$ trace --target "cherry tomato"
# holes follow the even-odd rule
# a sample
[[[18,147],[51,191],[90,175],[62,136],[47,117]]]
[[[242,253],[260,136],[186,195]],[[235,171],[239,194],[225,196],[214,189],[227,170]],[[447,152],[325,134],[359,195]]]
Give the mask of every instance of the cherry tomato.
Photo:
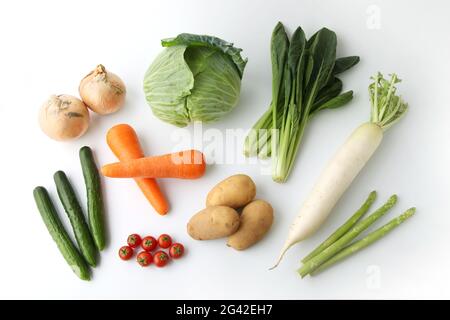
[[[153,258],[154,262],[157,267],[163,267],[168,263],[169,259],[169,257],[167,253],[163,251],[158,251],[154,254]]]
[[[142,267],[146,267],[152,263],[153,259],[152,255],[149,252],[145,251],[141,251],[137,256],[137,261]]]
[[[169,248],[172,243],[172,240],[170,236],[166,234],[161,234],[158,239],[158,243],[161,248]]]
[[[181,257],[183,255],[184,251],[184,247],[183,245],[179,243],[174,243],[176,244],[171,245],[169,252],[170,256],[175,259],[177,259]]]
[[[133,253],[133,249],[130,247],[128,246],[124,246],[119,249],[119,257],[123,260],[128,260],[132,257]]]
[[[138,247],[141,243],[142,239],[141,238],[138,234],[132,234],[128,236],[127,241],[128,246],[134,248]]]
[[[148,251],[153,251],[156,247],[157,246],[157,242],[155,238],[151,236],[147,236],[142,239],[142,241],[141,246],[144,250],[150,252]]]

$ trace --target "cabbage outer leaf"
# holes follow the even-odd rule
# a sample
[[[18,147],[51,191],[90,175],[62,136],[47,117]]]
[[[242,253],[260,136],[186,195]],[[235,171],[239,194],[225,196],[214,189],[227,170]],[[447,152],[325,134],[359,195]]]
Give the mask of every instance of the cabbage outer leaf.
[[[194,77],[184,58],[184,54],[187,47],[183,45],[167,48],[159,54],[147,71],[144,78],[144,91],[146,95],[146,99],[152,108],[154,114],[162,120],[182,128],[190,122],[190,117],[186,105],[186,97],[189,96],[194,85]]]
[[[233,63],[229,57],[221,52],[207,47],[189,47],[185,53],[185,58],[194,76],[195,84],[190,94],[187,98],[187,109],[192,121],[201,121],[206,123],[218,120],[235,107],[239,98],[241,81],[239,75],[235,70]]]
[[[248,59],[243,59],[240,53],[243,49],[234,47],[232,43],[223,40],[217,37],[205,35],[200,35],[185,33],[183,33],[174,38],[169,38],[161,40],[162,47],[167,47],[179,45],[186,45],[190,47],[208,47],[217,50],[221,51],[230,57],[234,63],[239,73],[240,78],[242,79],[243,73]]]

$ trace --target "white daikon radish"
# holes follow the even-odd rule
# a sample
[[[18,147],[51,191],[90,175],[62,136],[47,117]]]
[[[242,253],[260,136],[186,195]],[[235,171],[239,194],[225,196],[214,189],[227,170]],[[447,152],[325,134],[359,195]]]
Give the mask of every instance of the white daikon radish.
[[[345,143],[341,146],[322,172],[315,185],[303,204],[289,231],[287,239],[282,249],[276,264],[273,268],[278,265],[286,251],[292,246],[310,236],[319,229],[343,194],[378,147],[383,137],[383,132],[399,120],[407,110],[407,105],[396,93],[395,83],[401,82],[394,73],[389,81],[384,79],[382,74],[379,73],[371,79],[375,80],[369,87],[372,108],[370,122],[362,124],[352,133]]]

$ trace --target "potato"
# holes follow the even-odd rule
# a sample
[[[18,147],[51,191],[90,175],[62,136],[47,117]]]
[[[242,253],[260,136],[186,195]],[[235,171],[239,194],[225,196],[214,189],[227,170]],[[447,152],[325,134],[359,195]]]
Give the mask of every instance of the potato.
[[[237,209],[244,206],[254,199],[256,192],[256,188],[255,184],[249,176],[242,174],[238,174],[229,177],[219,183],[208,193],[206,201],[206,206],[226,206]]]
[[[211,206],[195,214],[190,220],[187,225],[188,234],[194,239],[199,240],[208,240],[220,238],[228,236],[236,232],[239,227],[239,214],[234,209],[223,206]]]
[[[237,232],[231,235],[228,239],[227,245],[237,250],[244,250],[261,240],[269,230],[273,222],[273,209],[271,205],[265,201],[261,200],[254,200],[243,209],[240,219],[240,226]]]

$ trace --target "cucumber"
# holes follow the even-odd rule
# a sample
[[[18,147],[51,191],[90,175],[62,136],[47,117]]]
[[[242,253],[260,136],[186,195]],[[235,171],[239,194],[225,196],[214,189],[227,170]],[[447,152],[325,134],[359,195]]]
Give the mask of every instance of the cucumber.
[[[77,199],[74,191],[66,175],[63,171],[57,171],[54,175],[54,180],[57,188],[57,192],[61,202],[70,220],[77,243],[82,255],[90,266],[95,267],[96,265],[97,252],[98,252],[88,226],[85,220],[82,209]]]
[[[33,193],[36,204],[43,220],[50,234],[57,245],[61,253],[76,275],[83,280],[90,280],[90,272],[89,267],[70,239],[59,218],[47,191],[44,187],[39,186],[34,189]]]
[[[86,189],[88,206],[88,221],[93,238],[97,247],[101,252],[105,246],[105,232],[103,212],[104,211],[100,179],[99,173],[93,157],[92,150],[87,146],[85,146],[80,149],[79,153]]]

